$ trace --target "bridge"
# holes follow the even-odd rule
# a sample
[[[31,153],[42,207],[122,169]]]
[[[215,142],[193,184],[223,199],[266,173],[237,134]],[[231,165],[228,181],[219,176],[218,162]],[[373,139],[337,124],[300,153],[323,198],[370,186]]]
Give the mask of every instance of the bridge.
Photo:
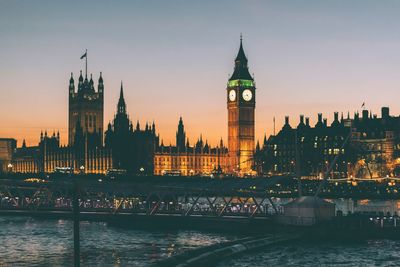
[[[0,210],[4,214],[19,210],[19,214],[27,214],[50,212],[60,215],[71,211],[73,207],[73,195],[78,194],[80,212],[84,214],[93,214],[126,215],[131,214],[151,216],[164,215],[186,217],[192,216],[251,218],[267,218],[272,214],[280,213],[274,202],[265,188],[275,186],[282,177],[271,179],[230,179],[226,180],[204,179],[166,179],[160,176],[157,180],[144,177],[135,181],[111,181],[100,179],[84,179],[78,176],[74,178],[66,177],[56,180],[45,180],[37,178],[20,180],[0,179]]]
[[[280,198],[298,198],[298,181],[295,177],[286,176],[247,178],[231,178],[215,179],[200,177],[132,176],[110,177],[99,175],[48,175],[40,177],[20,174],[0,178],[0,215],[14,215],[41,216],[47,218],[74,218],[73,209],[73,201],[75,195],[80,220],[95,220],[133,227],[157,227],[199,228],[210,230],[233,230],[238,228],[249,231],[255,231],[271,227],[274,215],[283,213]],[[327,184],[321,189],[321,196],[325,198],[380,199],[396,199],[400,185],[396,178],[383,178],[378,180],[343,179],[327,180]],[[321,180],[302,180],[302,195],[312,196],[318,189]]]

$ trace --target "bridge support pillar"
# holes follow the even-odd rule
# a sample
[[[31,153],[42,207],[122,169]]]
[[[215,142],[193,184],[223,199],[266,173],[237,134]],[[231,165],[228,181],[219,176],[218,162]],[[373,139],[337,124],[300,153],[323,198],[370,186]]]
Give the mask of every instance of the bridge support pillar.
[[[77,181],[74,182],[73,197],[73,222],[74,247],[74,267],[79,267],[80,265],[80,229],[79,221],[80,223],[79,216],[79,197],[78,190],[79,190]]]

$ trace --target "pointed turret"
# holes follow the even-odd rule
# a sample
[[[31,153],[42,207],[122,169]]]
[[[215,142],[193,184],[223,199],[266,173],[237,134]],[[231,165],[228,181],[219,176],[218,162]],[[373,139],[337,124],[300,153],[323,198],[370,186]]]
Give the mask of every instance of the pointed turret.
[[[94,91],[94,83],[92,74],[90,74],[90,80],[89,83],[91,92],[92,91]]]
[[[248,68],[248,64],[247,66],[248,61],[243,48],[242,37],[241,35],[240,40],[240,45],[238,53],[235,60],[235,68],[233,73],[229,81],[242,79],[243,80],[252,80],[253,82],[253,78],[250,74]]]
[[[74,84],[73,74],[71,71],[71,75],[70,80],[69,79],[70,84]]]
[[[136,131],[140,131],[140,124],[138,120],[136,126]]]
[[[81,91],[83,87],[83,80],[82,71],[81,69],[79,78],[78,83],[78,91]]]
[[[71,71],[71,76],[69,82],[69,95],[72,96],[74,94],[75,90],[74,80],[73,78],[73,74]]]
[[[100,93],[102,95],[104,92],[104,85],[102,76],[102,72],[100,72],[100,76],[98,82],[98,93]]]
[[[79,82],[83,82],[82,70],[80,70]]]
[[[178,128],[176,134],[176,145],[180,151],[183,151],[185,147],[186,134],[185,134],[183,122],[182,117],[180,117],[178,125]]]
[[[206,139],[206,142],[204,146],[203,152],[205,153],[209,153],[210,152],[209,149],[208,141]]]
[[[263,145],[263,149],[266,149],[268,143],[267,142],[266,133],[264,136]]]
[[[260,152],[260,145],[258,140],[257,139],[256,149],[256,153]]]
[[[117,106],[118,112],[119,113],[125,114],[126,112],[126,106],[123,93],[123,84],[121,80],[121,82],[120,95],[118,103],[118,108]]]

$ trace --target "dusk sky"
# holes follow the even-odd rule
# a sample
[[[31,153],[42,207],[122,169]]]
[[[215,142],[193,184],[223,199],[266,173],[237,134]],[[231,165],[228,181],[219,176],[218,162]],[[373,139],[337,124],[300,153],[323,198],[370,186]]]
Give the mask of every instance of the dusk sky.
[[[0,136],[17,138],[19,147],[24,137],[29,145],[37,145],[41,130],[60,130],[63,144],[67,142],[68,96],[68,80],[72,71],[76,81],[80,70],[84,70],[84,61],[79,58],[88,48],[88,70],[94,75],[96,87],[99,71],[103,72],[105,87],[105,127],[115,114],[121,80],[123,81],[128,112],[134,124],[139,120],[142,126],[154,120],[164,144],[174,143],[179,116],[183,117],[187,134],[192,144],[201,133],[214,146],[221,136],[226,143],[227,130],[226,83],[233,70],[235,57],[239,47],[239,37],[242,32],[244,48],[249,61],[250,73],[254,73],[256,84],[256,138],[261,140],[265,132],[272,135],[274,115],[277,129],[281,128],[285,115],[289,115],[292,126],[297,125],[300,113],[310,117],[313,125],[319,111],[331,122],[334,111],[355,113],[365,101],[365,107],[380,116],[380,106],[389,106],[392,114],[399,115],[400,63],[400,1],[299,1],[182,1],[0,1]]]

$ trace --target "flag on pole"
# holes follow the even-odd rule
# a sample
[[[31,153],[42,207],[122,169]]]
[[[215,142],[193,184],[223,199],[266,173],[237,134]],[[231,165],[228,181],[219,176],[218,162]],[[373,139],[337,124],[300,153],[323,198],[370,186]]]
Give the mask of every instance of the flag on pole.
[[[87,51],[79,58],[82,59],[87,57]]]

